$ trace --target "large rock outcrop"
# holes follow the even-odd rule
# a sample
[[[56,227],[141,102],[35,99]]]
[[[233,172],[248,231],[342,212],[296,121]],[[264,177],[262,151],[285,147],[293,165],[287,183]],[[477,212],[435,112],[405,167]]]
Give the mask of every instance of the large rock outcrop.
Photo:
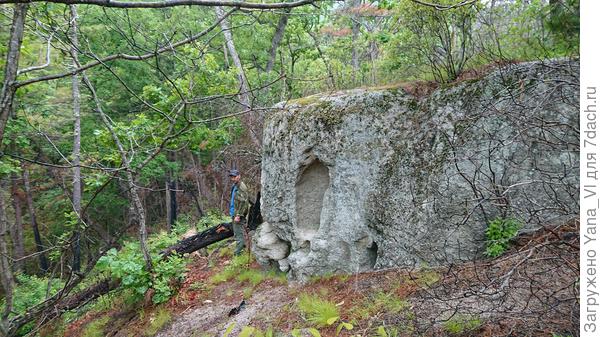
[[[417,98],[401,88],[361,89],[312,96],[278,105],[278,110],[267,117],[265,125],[262,172],[263,217],[266,222],[257,232],[253,246],[260,262],[274,264],[298,279],[313,274],[362,271],[371,269],[424,263],[435,265],[480,257],[484,247],[486,225],[495,218],[515,218],[522,222],[525,230],[570,219],[578,213],[579,163],[578,99],[579,62],[561,60],[518,64],[500,68],[481,79],[471,80],[436,90],[425,98]]]

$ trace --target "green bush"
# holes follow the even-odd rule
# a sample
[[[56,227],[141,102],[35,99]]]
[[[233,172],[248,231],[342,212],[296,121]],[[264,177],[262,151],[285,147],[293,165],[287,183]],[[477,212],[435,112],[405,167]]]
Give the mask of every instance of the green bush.
[[[510,240],[515,237],[522,225],[518,220],[511,218],[504,219],[500,218],[497,218],[490,222],[486,231],[486,250],[485,254],[490,257],[497,257],[503,254],[507,250]]]
[[[137,298],[141,299],[149,288],[153,288],[155,292],[152,299],[155,304],[164,302],[170,298],[174,291],[173,284],[182,279],[184,275],[185,267],[185,260],[181,257],[173,255],[164,260],[159,252],[172,244],[177,240],[175,236],[169,235],[165,233],[161,233],[152,237],[148,240],[148,244],[153,261],[153,276],[146,269],[144,259],[138,242],[127,242],[122,249],[118,252],[114,249],[109,250],[106,255],[99,260],[97,266],[98,270],[109,273],[113,277],[121,280],[121,285],[125,288],[132,289]]]

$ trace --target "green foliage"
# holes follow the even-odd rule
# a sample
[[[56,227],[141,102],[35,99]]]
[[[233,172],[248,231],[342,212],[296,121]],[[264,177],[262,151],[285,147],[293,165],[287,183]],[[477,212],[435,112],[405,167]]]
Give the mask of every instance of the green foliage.
[[[34,275],[21,274],[17,274],[15,278],[16,280],[16,286],[13,295],[13,312],[9,317],[25,313],[29,309],[57,293],[64,286],[64,282],[59,279],[40,278]],[[24,335],[33,329],[34,324],[33,322],[26,325],[18,331],[19,335]],[[5,306],[6,305],[4,297],[0,299],[0,307],[3,311]]]
[[[155,292],[152,298],[154,303],[162,303],[169,299],[174,293],[175,284],[183,278],[185,267],[185,259],[176,255],[172,255],[164,260],[160,254],[161,250],[176,242],[176,237],[165,233],[151,236],[148,242],[153,261],[154,269],[152,276],[146,269],[142,253],[138,242],[127,242],[119,252],[114,249],[109,250],[106,255],[99,259],[97,266],[98,270],[102,272],[109,272],[111,276],[121,280],[121,285],[125,288],[132,289],[140,300],[149,288],[153,288]]]
[[[521,222],[515,219],[510,218],[504,219],[500,218],[496,218],[488,224],[488,228],[486,230],[486,250],[485,254],[490,257],[497,257],[503,254],[509,246],[509,241],[517,235],[518,231],[522,226]]]
[[[205,229],[222,223],[226,223],[231,221],[231,218],[228,216],[223,214],[221,210],[216,209],[214,210],[209,210],[206,215],[201,218],[198,222],[196,226],[197,230],[201,231]]]
[[[444,323],[443,326],[446,331],[452,334],[461,334],[467,331],[470,331],[476,329],[481,326],[482,322],[480,318],[476,316],[466,315],[456,315]]]
[[[153,336],[157,334],[164,326],[170,322],[172,318],[171,314],[166,308],[161,308],[151,316],[149,325],[145,329],[144,336]]]
[[[20,171],[19,164],[17,161],[7,157],[2,157],[2,159],[0,159],[0,178],[9,176],[12,173],[19,173]]]
[[[316,296],[307,294],[302,294],[299,299],[298,303],[298,307],[305,316],[306,320],[318,327],[331,326],[339,319],[340,315],[338,308],[334,303]]]

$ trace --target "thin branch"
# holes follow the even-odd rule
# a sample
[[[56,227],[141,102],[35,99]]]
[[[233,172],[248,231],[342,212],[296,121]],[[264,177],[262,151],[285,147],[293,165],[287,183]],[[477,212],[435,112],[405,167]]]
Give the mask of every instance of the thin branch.
[[[48,75],[26,80],[13,82],[14,88],[19,88],[31,84],[43,81],[58,79],[74,75],[104,63],[116,60],[125,60],[138,61],[148,59],[156,56],[165,52],[171,51],[176,48],[194,41],[202,37],[211,32],[214,28],[218,26],[222,20],[226,18],[237,9],[232,9],[205,30],[188,38],[175,43],[169,44],[150,53],[139,55],[132,55],[121,53],[108,56],[88,63],[68,72]]]
[[[197,0],[176,0],[154,1],[122,1],[100,0],[52,0],[48,1],[36,0],[0,0],[0,4],[21,3],[30,3],[43,2],[58,3],[70,5],[78,4],[87,5],[94,5],[103,7],[126,8],[163,8],[181,6],[219,6],[252,9],[280,9],[297,7],[310,4],[314,4],[317,0],[301,0],[290,2],[268,3],[258,3],[234,1]]]
[[[43,69],[49,66],[51,61],[51,42],[54,34],[52,33],[51,33],[47,41],[46,61],[45,63],[41,65],[33,66],[26,68],[17,71],[17,76],[28,72],[39,70]]]

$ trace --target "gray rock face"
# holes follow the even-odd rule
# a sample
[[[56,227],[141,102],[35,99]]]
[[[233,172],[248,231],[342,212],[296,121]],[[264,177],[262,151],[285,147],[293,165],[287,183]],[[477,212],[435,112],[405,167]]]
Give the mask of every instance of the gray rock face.
[[[513,65],[499,69],[483,78],[436,90],[426,98],[418,99],[402,89],[362,89],[313,96],[279,105],[279,110],[268,116],[264,130],[262,178],[262,214],[267,223],[257,230],[253,247],[260,262],[275,265],[299,279],[314,274],[363,271],[378,268],[426,263],[434,265],[480,257],[483,252],[486,226],[494,218],[516,218],[524,224],[524,230],[568,220],[578,214],[579,186],[579,139],[578,126],[579,62],[552,61]]]

